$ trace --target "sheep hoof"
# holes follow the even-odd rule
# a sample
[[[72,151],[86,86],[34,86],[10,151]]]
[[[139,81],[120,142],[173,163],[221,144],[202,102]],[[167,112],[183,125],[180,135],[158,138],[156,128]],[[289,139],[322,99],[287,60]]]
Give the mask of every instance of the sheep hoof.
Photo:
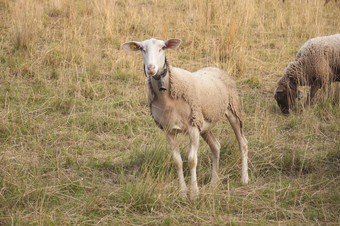
[[[186,186],[183,187],[182,186],[179,192],[179,195],[180,199],[185,200],[187,200],[188,196],[187,198],[187,194],[188,190]]]
[[[217,188],[219,185],[221,183],[219,178],[213,178],[210,183],[210,187],[213,188]]]
[[[249,183],[249,179],[247,175],[246,177],[242,178],[241,181],[243,185],[247,185]]]
[[[187,192],[185,191],[180,191],[179,196],[181,200],[187,200],[188,196],[187,198]]]
[[[198,187],[196,188],[191,189],[190,198],[192,201],[198,200],[197,199],[199,195]]]

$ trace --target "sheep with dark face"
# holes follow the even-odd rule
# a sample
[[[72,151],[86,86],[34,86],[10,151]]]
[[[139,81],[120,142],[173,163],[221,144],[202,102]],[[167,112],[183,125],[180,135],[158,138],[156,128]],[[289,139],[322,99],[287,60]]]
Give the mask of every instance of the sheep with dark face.
[[[325,5],[331,1],[329,0],[325,0],[324,6]],[[335,0],[335,2],[336,4],[338,0]]]
[[[283,77],[278,82],[278,86],[274,92],[274,96],[281,110],[285,114],[289,114],[289,111],[295,103],[295,99],[301,97],[301,93],[298,90],[298,86],[310,86],[310,92],[307,98],[306,105],[309,105],[316,93],[319,89],[326,90],[326,88],[331,82],[340,81],[340,34],[336,34],[329,36],[317,37],[309,40],[300,48],[295,59],[286,67]]]
[[[330,2],[332,0],[325,0],[324,6]],[[285,1],[286,0],[282,0],[283,4]],[[336,4],[338,0],[335,0],[335,2]]]
[[[242,167],[241,180],[243,184],[247,184],[249,180],[248,173],[248,165],[247,161],[248,155],[248,143],[243,132],[243,123],[240,110],[236,85],[232,78],[223,71],[217,68],[210,67],[201,69],[195,72],[190,72],[180,68],[172,67],[168,62],[165,56],[166,49],[176,49],[182,42],[178,39],[170,39],[166,41],[151,39],[140,42],[133,41],[124,43],[123,46],[127,51],[141,51],[144,61],[144,71],[148,79],[149,88],[148,99],[151,114],[157,124],[165,133],[173,153],[173,157],[178,175],[180,187],[181,195],[186,197],[187,187],[184,179],[182,159],[176,137],[178,133],[184,133],[188,135],[190,140],[190,147],[188,159],[191,175],[190,198],[195,199],[198,195],[198,188],[196,175],[197,157],[200,135],[206,141],[212,152],[213,165],[212,168],[212,184],[218,183],[218,176],[220,145],[211,130],[218,121],[225,117],[228,119],[234,131],[240,147],[242,159]]]

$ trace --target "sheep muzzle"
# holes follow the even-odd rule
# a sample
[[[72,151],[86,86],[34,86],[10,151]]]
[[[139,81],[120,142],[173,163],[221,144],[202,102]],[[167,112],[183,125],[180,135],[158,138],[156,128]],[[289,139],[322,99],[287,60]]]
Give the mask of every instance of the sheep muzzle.
[[[282,113],[285,114],[289,114],[290,105],[289,102],[290,96],[289,98],[289,93],[286,87],[282,86],[280,86],[275,90],[274,95],[274,97],[277,102],[278,106],[279,106]]]

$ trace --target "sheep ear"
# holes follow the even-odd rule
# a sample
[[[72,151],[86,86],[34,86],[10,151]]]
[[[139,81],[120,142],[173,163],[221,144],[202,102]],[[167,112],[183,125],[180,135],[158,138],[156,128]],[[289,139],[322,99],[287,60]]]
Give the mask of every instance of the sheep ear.
[[[140,42],[130,41],[131,42],[126,42],[122,44],[122,47],[127,50],[130,51],[136,51],[141,50],[141,46]]]
[[[165,40],[165,44],[166,48],[175,49],[181,44],[181,40],[179,39],[168,39],[166,42]]]

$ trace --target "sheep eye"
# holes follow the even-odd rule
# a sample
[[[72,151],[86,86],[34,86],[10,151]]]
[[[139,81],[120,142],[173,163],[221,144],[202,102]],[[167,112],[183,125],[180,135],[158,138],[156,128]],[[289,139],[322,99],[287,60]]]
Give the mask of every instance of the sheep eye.
[[[166,48],[166,46],[164,46],[160,49],[165,50]]]

